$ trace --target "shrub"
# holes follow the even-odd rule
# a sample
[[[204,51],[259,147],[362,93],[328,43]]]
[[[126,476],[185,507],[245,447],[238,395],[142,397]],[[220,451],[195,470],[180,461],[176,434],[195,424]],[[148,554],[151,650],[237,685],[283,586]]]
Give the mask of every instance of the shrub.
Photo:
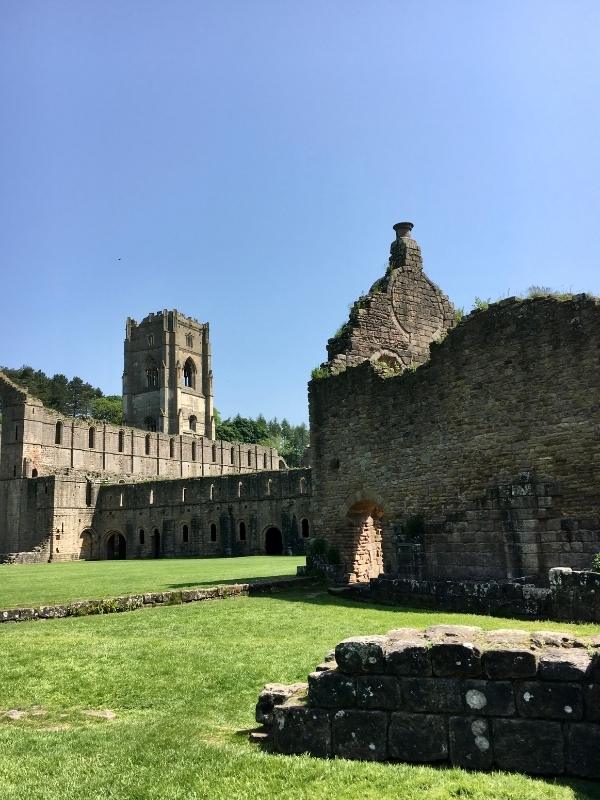
[[[330,374],[330,370],[326,367],[320,366],[313,369],[311,373],[311,378],[316,380],[328,377]]]
[[[487,310],[490,303],[490,299],[483,299],[479,297],[475,297],[473,307],[477,310]]]
[[[329,547],[327,554],[327,560],[330,565],[337,566],[341,565],[341,558],[338,550],[334,547]]]
[[[600,572],[600,553],[596,553],[592,560],[591,569],[592,571],[596,572]]]
[[[326,540],[319,537],[314,539],[310,543],[310,551],[312,555],[324,555],[327,553],[328,547]]]

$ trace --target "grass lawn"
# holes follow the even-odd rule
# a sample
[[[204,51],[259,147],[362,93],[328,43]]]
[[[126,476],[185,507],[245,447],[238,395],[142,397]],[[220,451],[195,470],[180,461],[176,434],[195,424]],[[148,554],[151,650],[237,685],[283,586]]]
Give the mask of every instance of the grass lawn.
[[[0,608],[22,607],[125,594],[214,585],[222,583],[248,582],[254,579],[295,575],[297,566],[306,562],[304,556],[255,556],[251,557],[204,559],[179,559],[79,562],[25,565],[0,565]]]
[[[13,709],[28,712],[19,720],[0,715],[0,799],[9,800],[262,800],[281,798],[292,800],[387,800],[435,800],[454,798],[534,800],[600,798],[600,785],[582,782],[535,779],[512,774],[472,774],[453,769],[278,756],[263,753],[247,740],[258,692],[266,681],[302,681],[330,647],[351,634],[384,632],[398,626],[425,626],[435,622],[475,623],[485,628],[515,626],[535,629],[560,627],[555,623],[512,622],[486,617],[373,607],[329,596],[318,588],[304,593],[289,591],[275,596],[245,597],[104,616],[4,625],[0,631],[0,711]],[[88,716],[82,712],[108,710],[117,716],[112,720]],[[600,632],[600,626],[559,626],[584,633]]]

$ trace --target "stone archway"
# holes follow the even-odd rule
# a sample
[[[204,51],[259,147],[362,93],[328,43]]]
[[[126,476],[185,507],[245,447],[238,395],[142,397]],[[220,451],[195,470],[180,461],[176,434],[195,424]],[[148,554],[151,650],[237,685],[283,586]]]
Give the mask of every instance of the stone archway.
[[[83,530],[80,536],[80,552],[79,556],[80,560],[90,560],[93,556],[93,532],[90,528]]]
[[[125,537],[120,533],[115,531],[108,534],[106,541],[106,558],[109,560],[124,560],[127,556],[127,545]]]
[[[265,551],[267,555],[283,555],[283,539],[281,530],[274,526],[270,526],[265,532]]]
[[[351,582],[365,583],[383,573],[382,526],[380,521],[383,514],[382,510],[374,501],[364,500],[353,504],[347,513],[349,533],[348,540],[352,549],[350,556],[350,571],[349,578]]]
[[[152,556],[155,558],[160,558],[161,554],[161,539],[159,530],[156,528],[153,530],[151,542],[152,548]]]

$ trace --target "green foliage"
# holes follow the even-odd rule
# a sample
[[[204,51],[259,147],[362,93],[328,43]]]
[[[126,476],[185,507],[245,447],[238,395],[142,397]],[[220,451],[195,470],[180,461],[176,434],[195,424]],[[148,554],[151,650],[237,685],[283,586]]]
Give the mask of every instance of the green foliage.
[[[328,367],[319,366],[313,369],[311,373],[311,377],[313,380],[317,380],[329,377],[331,373]]]
[[[335,566],[339,566],[341,563],[341,557],[339,552],[337,548],[330,546],[327,551],[327,560],[330,565]]]
[[[463,320],[464,316],[464,310],[461,306],[461,308],[456,308],[455,311],[455,323],[458,324]]]
[[[107,422],[112,424],[119,425],[123,425],[123,412],[122,397],[118,395],[112,395],[92,399],[91,405],[91,416],[98,420]]]
[[[488,299],[483,299],[479,297],[475,297],[474,302],[473,308],[476,310],[487,310],[491,301],[488,297]]]
[[[591,569],[592,571],[596,572],[600,572],[600,553],[596,553],[592,560]]]
[[[568,293],[553,289],[550,287],[533,285],[527,288],[527,298],[531,299],[542,298],[551,298],[562,301],[571,299],[574,295],[572,293]]]
[[[321,555],[325,555],[327,552],[328,545],[325,539],[321,537],[317,537],[310,541],[309,546],[311,554],[316,556]]]
[[[29,390],[29,392],[43,402],[45,406],[69,416],[92,416],[92,406],[94,400],[103,397],[102,391],[76,376],[69,380],[64,374],[56,374],[50,377],[40,370],[35,370],[29,366],[24,366],[18,369],[2,368],[6,375],[16,383]]]
[[[383,377],[393,377],[400,374],[404,371],[404,366],[398,361],[393,361],[384,356],[372,362],[373,365],[377,372]]]
[[[262,444],[266,442],[269,437],[268,429],[264,418],[253,419],[243,417],[237,415],[232,419],[230,418],[218,423],[216,427],[216,434],[217,438],[227,441],[248,443],[253,444]]]
[[[305,450],[309,443],[309,432],[306,424],[294,425],[290,424],[285,418],[280,422],[275,418],[267,421],[262,414],[255,419],[238,416],[220,421],[216,427],[216,438],[228,441],[262,445],[275,448],[290,467],[299,467]]]

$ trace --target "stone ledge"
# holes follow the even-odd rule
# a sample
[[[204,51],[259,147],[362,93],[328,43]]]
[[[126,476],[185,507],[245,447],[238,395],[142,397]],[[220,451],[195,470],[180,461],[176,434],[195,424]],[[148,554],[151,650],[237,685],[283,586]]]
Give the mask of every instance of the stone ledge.
[[[251,583],[218,585],[213,587],[146,593],[99,599],[89,599],[62,604],[45,605],[33,607],[0,610],[0,623],[19,622],[48,619],[55,619],[125,612],[148,607],[177,605],[199,601],[245,595],[249,596],[267,594],[290,588],[309,585],[315,582],[313,578],[292,577],[283,579],[258,581]]]

